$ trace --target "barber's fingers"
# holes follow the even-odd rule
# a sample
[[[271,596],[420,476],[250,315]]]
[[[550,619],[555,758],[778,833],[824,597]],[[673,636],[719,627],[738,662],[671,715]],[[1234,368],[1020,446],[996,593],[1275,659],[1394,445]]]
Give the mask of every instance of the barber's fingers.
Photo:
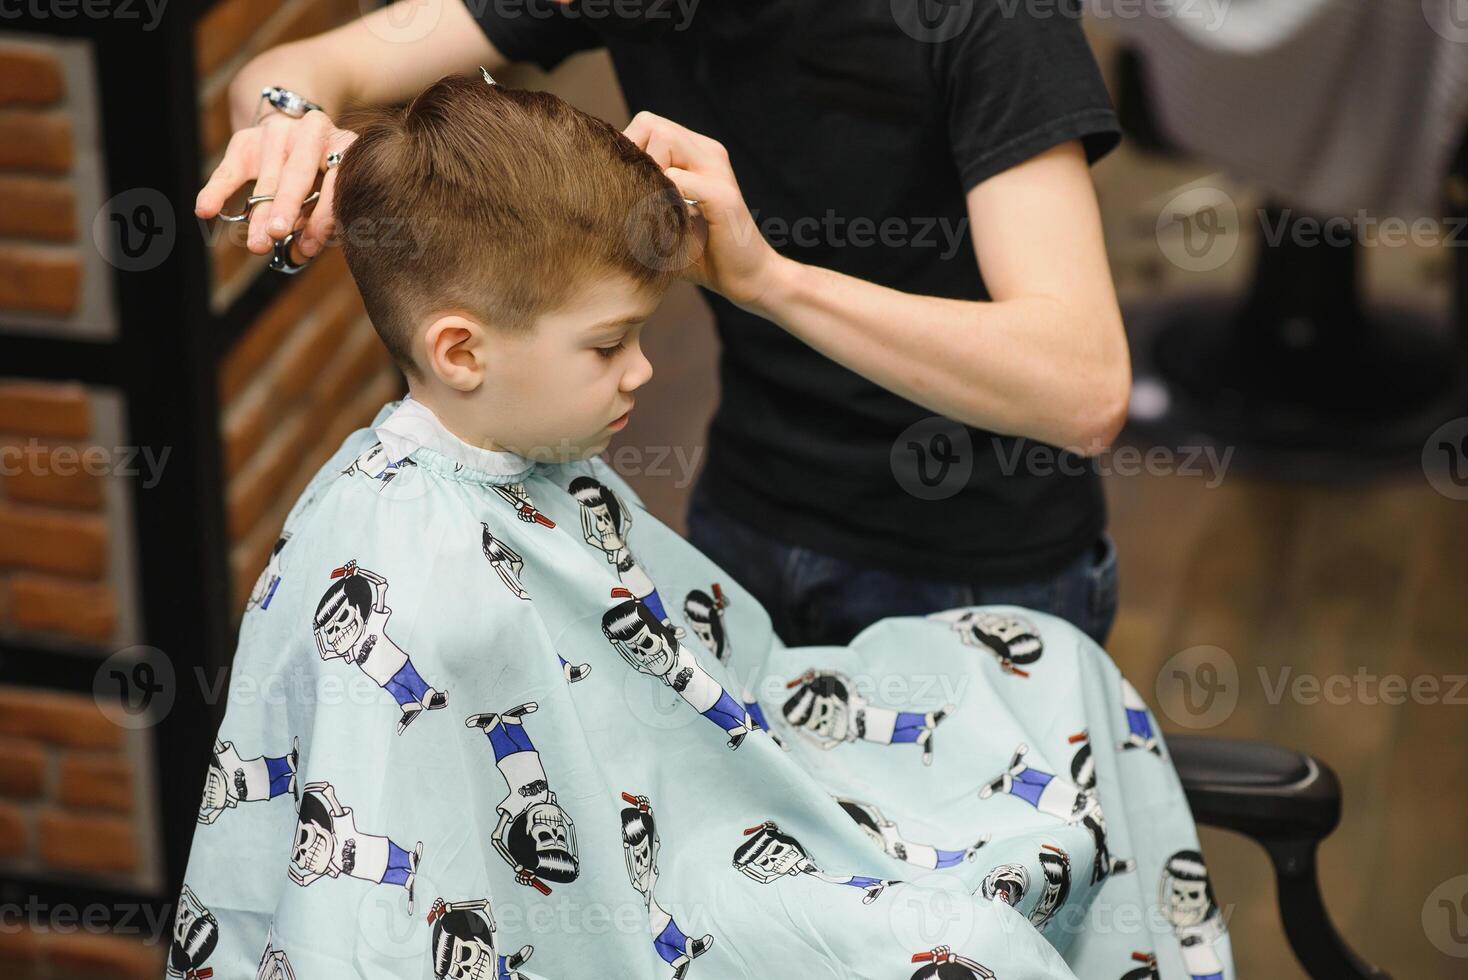
[[[699,173],[678,167],[671,167],[663,172],[674,183],[683,197],[697,202],[698,211],[710,227],[724,229],[740,236],[740,242],[754,226],[754,221],[737,186],[731,178]]]
[[[727,152],[721,143],[657,115],[644,111],[637,114],[623,133],[646,152],[664,169],[674,167],[706,173],[726,174],[732,172]]]
[[[298,239],[305,255],[312,256],[319,252],[335,231],[336,225],[334,211],[334,188],[337,177],[337,168],[327,168],[322,179],[319,197],[310,213],[302,235]],[[325,149],[327,153],[343,153],[357,138],[358,133],[348,130],[334,128],[327,137]]]
[[[718,178],[698,173],[679,167],[669,167],[663,172],[675,185],[683,197],[699,202],[699,208],[706,213],[718,210],[725,206],[730,195],[728,186]]]
[[[274,195],[285,162],[290,131],[289,118],[282,115],[271,115],[261,125],[263,132],[259,156],[259,170],[252,196]],[[247,246],[250,251],[263,254],[270,249],[270,238],[267,233],[267,225],[272,210],[268,207],[256,207],[250,216]]]
[[[255,178],[258,172],[258,160],[261,132],[256,126],[236,131],[230,139],[223,157],[196,198],[195,212],[198,217],[206,219],[214,217],[234,193],[242,186]]]
[[[267,233],[276,240],[284,238],[294,227],[301,212],[304,199],[311,191],[321,171],[328,137],[333,127],[329,118],[321,111],[311,110],[292,128],[286,161],[280,173],[274,199],[268,208]]]

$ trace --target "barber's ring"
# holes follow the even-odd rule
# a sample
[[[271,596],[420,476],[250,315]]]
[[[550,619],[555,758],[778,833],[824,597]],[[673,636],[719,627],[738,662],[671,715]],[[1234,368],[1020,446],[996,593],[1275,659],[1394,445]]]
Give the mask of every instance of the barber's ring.
[[[327,169],[332,169],[338,167],[342,161],[343,153],[336,151],[326,153],[325,162]]]

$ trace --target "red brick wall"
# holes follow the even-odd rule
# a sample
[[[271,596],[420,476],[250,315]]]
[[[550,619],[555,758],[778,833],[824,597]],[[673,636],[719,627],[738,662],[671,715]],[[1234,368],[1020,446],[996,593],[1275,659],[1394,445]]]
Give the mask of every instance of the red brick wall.
[[[226,501],[234,607],[238,615],[260,569],[264,567],[288,509],[313,474],[350,431],[368,423],[382,403],[402,394],[402,381],[370,325],[338,249],[329,247],[307,270],[297,275],[240,339],[221,366],[219,376]],[[220,0],[199,21],[195,34],[200,85],[201,185],[217,164],[231,134],[227,84],[250,57],[277,44],[317,34],[362,14],[357,0]],[[264,259],[243,248],[244,224],[228,226],[210,249],[215,306],[222,306],[263,268]],[[249,188],[236,195],[242,202]]]
[[[76,665],[90,674],[108,652],[136,643],[137,614],[128,574],[133,562],[127,475],[79,465],[87,450],[100,446],[116,464],[126,406],[118,394],[71,383],[30,381],[0,376],[0,633],[42,647],[57,640],[96,649],[99,659]],[[279,296],[244,333],[219,368],[223,478],[236,616],[288,510],[307,480],[349,431],[368,422],[382,403],[401,394],[401,381],[370,327],[338,250],[329,249],[309,270],[284,282]],[[91,218],[101,207],[102,174],[88,161],[101,154],[87,74],[91,54],[82,44],[0,41],[0,338],[12,331],[76,335],[79,321],[101,323],[104,338],[113,325],[109,268],[91,241]],[[7,684],[0,678],[0,877],[60,877],[146,892],[160,885],[150,730],[119,726],[104,716],[91,696]],[[196,33],[203,184],[229,137],[227,83],[247,57],[274,44],[319,32],[362,12],[358,0],[220,0],[201,16]],[[0,977],[161,977],[166,944],[85,929],[13,929],[0,929]],[[243,248],[234,225],[210,248],[214,305],[219,310],[255,275],[274,275]],[[192,247],[188,228],[181,228],[178,247]],[[188,208],[174,204],[180,221],[188,222]]]
[[[369,423],[383,403],[402,394],[402,380],[368,321],[338,248],[327,248],[307,270],[299,274],[234,347],[220,368],[223,455],[234,608],[238,615],[279,534],[285,515],[312,475],[351,431]]]
[[[54,52],[41,44],[0,44],[0,312],[68,316],[77,310],[83,264],[73,241],[76,233],[75,194],[69,178],[73,163],[73,121],[67,105],[67,91],[62,64]]]
[[[41,633],[105,647],[125,638],[119,635],[119,587],[111,559],[116,537],[122,530],[106,511],[107,496],[122,477],[108,473],[123,461],[115,445],[99,445],[93,430],[94,394],[81,385],[0,380],[0,633]]]
[[[123,884],[148,876],[154,864],[139,809],[145,807],[146,780],[139,780],[140,760],[147,760],[146,732],[126,730],[104,716],[90,696],[0,685],[0,871],[40,876],[63,876]],[[153,979],[162,976],[164,945],[79,927],[84,909],[39,908],[8,910],[7,928],[0,930],[0,974],[9,977],[93,975]],[[73,917],[68,928],[58,917],[55,928],[31,931],[15,925],[51,913]]]

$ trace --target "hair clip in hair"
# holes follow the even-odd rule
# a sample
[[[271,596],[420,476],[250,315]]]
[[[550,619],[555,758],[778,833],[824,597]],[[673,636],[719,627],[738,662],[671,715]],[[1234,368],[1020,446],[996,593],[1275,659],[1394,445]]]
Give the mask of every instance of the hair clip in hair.
[[[484,79],[487,84],[493,86],[498,84],[484,67],[480,66],[481,73]]]

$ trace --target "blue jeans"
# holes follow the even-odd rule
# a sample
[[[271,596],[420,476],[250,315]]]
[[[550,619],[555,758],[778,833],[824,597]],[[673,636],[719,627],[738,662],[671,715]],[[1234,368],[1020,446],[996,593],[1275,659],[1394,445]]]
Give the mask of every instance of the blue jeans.
[[[1106,532],[1082,556],[1050,578],[982,588],[961,582],[930,580],[857,565],[778,540],[722,510],[695,486],[687,514],[688,539],[760,601],[771,617],[775,631],[787,645],[844,645],[870,623],[892,616],[922,615],[966,605],[1011,604],[1048,612],[1067,619],[1104,646],[1117,610],[1117,557],[1115,543]]]

